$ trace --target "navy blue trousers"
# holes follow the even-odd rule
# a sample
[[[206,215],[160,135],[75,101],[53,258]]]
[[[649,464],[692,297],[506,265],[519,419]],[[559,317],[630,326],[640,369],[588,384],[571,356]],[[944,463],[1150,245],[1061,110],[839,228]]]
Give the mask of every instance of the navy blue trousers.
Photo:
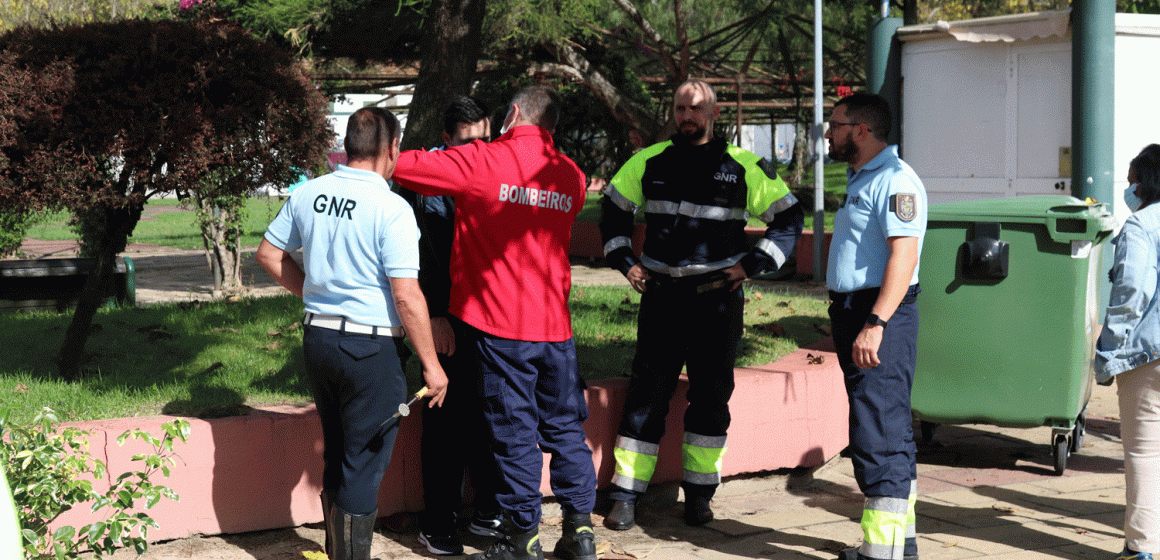
[[[878,295],[878,289],[868,289],[846,294],[830,293],[832,301],[829,309],[836,351],[843,373],[849,401],[849,436],[855,477],[861,491],[867,496],[905,498],[909,496],[912,480],[916,480],[916,450],[912,427],[911,396],[917,352],[917,336],[919,324],[916,302],[919,289],[917,284],[911,287],[884,329],[882,342],[878,351],[880,365],[870,369],[860,369],[852,363],[852,345],[864,326]]]
[[[591,513],[595,500],[596,479],[591,450],[586,442],[583,424],[588,415],[584,382],[579,376],[574,341],[552,342],[532,342],[499,338],[465,325],[464,330],[479,360],[481,391],[486,424],[491,436],[491,449],[497,465],[497,500],[519,530],[524,531],[538,526],[541,516],[541,498],[540,487],[544,451],[550,455],[549,469],[552,491],[562,505],[580,513]]]
[[[455,515],[463,504],[465,474],[469,473],[474,493],[473,503],[476,511],[488,514],[498,514],[499,507],[495,497],[495,463],[491,458],[489,442],[490,434],[486,428],[479,389],[480,372],[471,345],[464,342],[462,323],[452,320],[458,343],[456,353],[450,356],[440,355],[439,359],[449,379],[449,386],[442,406],[433,408],[423,407],[423,426],[421,448],[425,512],[423,522],[423,530],[438,531],[454,528]]]
[[[687,370],[689,385],[687,396],[689,403],[684,415],[684,428],[688,432],[706,436],[725,436],[731,420],[728,404],[734,388],[734,370],[738,344],[743,331],[744,293],[742,288],[733,291],[723,288],[699,293],[694,290],[651,280],[642,296],[638,317],[638,338],[624,410],[618,434],[648,443],[659,443],[664,434],[670,402],[683,368]],[[637,496],[630,490],[614,486],[610,496],[614,500],[632,501]],[[701,488],[685,483],[686,490],[712,496],[715,487]]]
[[[306,373],[322,425],[324,445],[323,491],[328,494],[332,503],[348,514],[365,515],[376,511],[379,486],[390,459],[397,432],[398,421],[391,421],[385,430],[382,426],[406,399],[406,385],[399,352],[402,341],[391,337],[347,333],[305,325],[303,339]]]

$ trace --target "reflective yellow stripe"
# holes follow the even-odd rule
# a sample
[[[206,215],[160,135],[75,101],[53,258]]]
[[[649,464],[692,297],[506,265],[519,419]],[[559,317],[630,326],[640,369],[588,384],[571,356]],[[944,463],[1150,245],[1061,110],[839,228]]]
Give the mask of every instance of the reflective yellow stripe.
[[[866,544],[875,546],[877,551],[882,551],[882,546],[897,547],[901,555],[902,545],[906,544],[906,514],[894,514],[888,511],[878,511],[865,508],[862,512],[862,536]],[[894,558],[894,554],[882,555],[877,552],[870,558]]]
[[[682,444],[683,462],[683,466],[685,470],[699,473],[720,473],[722,466],[726,447],[703,447],[686,442]]]
[[[655,471],[657,462],[657,456],[628,450],[618,446],[613,451],[616,464],[616,473],[621,477],[642,483],[646,486]],[[636,490],[636,488],[627,488],[631,490]]]

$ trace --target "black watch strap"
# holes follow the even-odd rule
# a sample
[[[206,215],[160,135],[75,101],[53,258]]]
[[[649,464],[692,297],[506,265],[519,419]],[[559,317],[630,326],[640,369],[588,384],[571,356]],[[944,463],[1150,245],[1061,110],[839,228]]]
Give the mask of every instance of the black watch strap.
[[[870,314],[867,319],[866,324],[871,325],[886,327],[887,325],[887,321],[883,320],[876,314]]]

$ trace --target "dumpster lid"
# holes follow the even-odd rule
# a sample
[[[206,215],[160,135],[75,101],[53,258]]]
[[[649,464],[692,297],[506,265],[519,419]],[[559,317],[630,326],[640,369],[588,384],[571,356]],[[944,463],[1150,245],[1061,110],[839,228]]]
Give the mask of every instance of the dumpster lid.
[[[1053,240],[1059,241],[1094,240],[1104,233],[1113,231],[1117,224],[1115,216],[1101,203],[1088,204],[1074,197],[1063,195],[1033,195],[931,204],[928,211],[928,220],[933,221],[1007,222],[1046,224]]]

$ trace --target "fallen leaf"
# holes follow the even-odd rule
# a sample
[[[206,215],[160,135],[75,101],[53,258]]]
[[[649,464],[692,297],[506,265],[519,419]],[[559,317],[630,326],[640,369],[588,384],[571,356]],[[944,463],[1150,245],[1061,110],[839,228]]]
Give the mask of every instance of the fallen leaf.
[[[276,330],[269,330],[268,332],[267,330],[267,335],[272,336],[278,336],[282,333],[281,332]]]
[[[769,312],[768,311],[763,309],[758,312],[758,315],[763,316],[768,316],[769,314]]]
[[[785,328],[780,325],[776,323],[767,323],[760,325],[763,330],[777,336],[786,336],[786,332]]]
[[[12,392],[20,394],[26,394],[30,392],[29,388],[21,382],[18,382],[14,388]]]
[[[1003,512],[1008,513],[1015,513],[1016,509],[1011,506],[1003,504],[997,504],[992,504],[992,509]]]
[[[605,335],[601,334],[597,334],[596,337],[597,339],[601,340],[605,339]]]
[[[822,364],[825,362],[825,355],[816,355],[816,356],[811,353],[807,353],[807,357],[808,363],[813,365]]]
[[[789,302],[787,301],[777,302],[776,306],[781,307],[787,307],[789,306]]]
[[[269,376],[274,376],[276,375],[276,371],[272,369],[268,369],[266,373]]]
[[[278,348],[282,345],[280,342],[272,342],[274,343],[266,344],[264,348],[268,350],[274,350]]]
[[[240,330],[235,328],[225,327],[217,327],[211,330],[214,332],[228,332],[236,334],[240,334]]]
[[[754,292],[753,297],[758,300],[762,300],[764,296],[763,296],[762,292],[756,291],[758,292]]]
[[[290,325],[285,329],[290,331],[299,329],[302,325],[298,322],[295,322]]]
[[[328,560],[328,556],[325,552],[317,551],[303,551],[302,554],[307,560]]]

